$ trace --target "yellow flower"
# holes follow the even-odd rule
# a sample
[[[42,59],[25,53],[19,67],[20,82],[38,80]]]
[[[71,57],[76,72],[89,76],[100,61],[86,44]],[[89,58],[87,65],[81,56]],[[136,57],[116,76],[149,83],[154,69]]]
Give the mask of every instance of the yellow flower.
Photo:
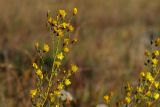
[[[62,28],[66,29],[68,25],[68,23],[63,22],[61,25]]]
[[[66,18],[65,17],[67,14],[65,10],[59,10],[59,14],[62,18]]]
[[[65,79],[65,85],[67,86],[71,84],[70,80],[69,79]]]
[[[157,58],[159,55],[159,51],[157,49],[154,53],[154,54]]]
[[[71,63],[71,68],[72,72],[76,73],[78,69],[78,67],[76,65],[72,64]]]
[[[153,97],[156,101],[159,97],[159,93],[154,93],[153,96]]]
[[[125,97],[125,100],[128,105],[131,101],[131,98],[129,97]]]
[[[144,71],[143,73],[142,71],[140,74],[141,77],[144,77],[145,75]]]
[[[152,73],[148,72],[146,74],[146,78],[148,81],[153,82],[154,80],[154,79],[151,74]]]
[[[69,25],[68,28],[69,31],[73,32],[74,31],[74,27],[71,25]]]
[[[54,26],[52,30],[55,32],[53,33],[57,33],[58,31],[57,27]]]
[[[48,44],[44,44],[43,50],[44,52],[48,52],[49,51],[49,47]]]
[[[62,62],[56,61],[54,62],[54,66],[58,67],[62,64],[60,63]]]
[[[158,61],[155,57],[153,60],[152,58],[152,63],[153,65],[157,65],[158,63]]]
[[[36,72],[37,76],[39,76],[40,79],[43,79],[43,74],[41,70],[39,68]]]
[[[57,89],[62,90],[64,87],[65,86],[61,83],[60,83],[57,88]]]
[[[73,10],[73,15],[76,15],[78,11],[77,7],[76,9],[75,7]]]
[[[37,89],[32,89],[34,90],[30,90],[30,94],[33,99],[34,97],[37,93]]]
[[[58,54],[57,53],[57,58],[61,60],[65,57],[64,56],[62,52]]]
[[[106,94],[103,98],[106,104],[108,104],[110,101],[110,97],[107,95]]]
[[[67,53],[69,52],[69,49],[66,45],[64,48],[63,46],[63,51]]]
[[[54,95],[59,96],[60,96],[60,91],[54,91]]]
[[[158,88],[159,86],[159,82],[155,81],[154,84],[155,88]]]
[[[33,68],[38,69],[38,65],[35,63],[32,64]]]

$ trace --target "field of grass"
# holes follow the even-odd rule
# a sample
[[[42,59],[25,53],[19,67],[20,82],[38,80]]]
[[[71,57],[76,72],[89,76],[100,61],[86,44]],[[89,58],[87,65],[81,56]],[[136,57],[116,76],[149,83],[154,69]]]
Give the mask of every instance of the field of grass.
[[[144,0],[42,0],[44,1],[36,0],[0,0],[0,107],[31,107],[30,98],[28,94],[29,91],[34,85],[32,78],[32,74],[33,70],[31,64],[35,55],[34,44],[37,40],[42,42],[49,41],[49,34],[46,25],[46,16],[48,9],[54,14],[57,9],[69,9],[74,7],[78,7],[78,14],[73,22],[76,29],[74,33],[78,38],[78,42],[69,55],[65,63],[69,63],[73,61],[79,66],[79,71],[72,79],[73,83],[68,90],[75,97],[75,107],[94,107],[98,104],[103,103],[103,97],[107,92],[113,91],[115,95],[115,99],[121,97],[119,93],[122,93],[122,89],[127,82],[128,81],[134,84],[137,80],[137,77],[140,71],[144,70],[144,63],[145,59],[144,54],[145,49],[149,47],[149,43],[152,38],[160,34],[160,16],[159,12],[160,8],[160,0],[154,0],[150,1]]]

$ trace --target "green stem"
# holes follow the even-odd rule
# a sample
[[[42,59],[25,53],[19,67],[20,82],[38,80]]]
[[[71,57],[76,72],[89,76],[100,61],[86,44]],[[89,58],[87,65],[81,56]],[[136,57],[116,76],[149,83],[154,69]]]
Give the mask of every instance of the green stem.
[[[48,82],[48,86],[46,96],[43,103],[42,102],[42,107],[43,107],[48,97],[50,91],[52,79],[53,77],[53,72],[57,70],[55,69],[54,71],[54,64],[56,60],[56,54],[57,56],[59,46],[60,38],[58,38],[57,43],[56,50],[53,63],[52,68],[51,76],[50,77]]]

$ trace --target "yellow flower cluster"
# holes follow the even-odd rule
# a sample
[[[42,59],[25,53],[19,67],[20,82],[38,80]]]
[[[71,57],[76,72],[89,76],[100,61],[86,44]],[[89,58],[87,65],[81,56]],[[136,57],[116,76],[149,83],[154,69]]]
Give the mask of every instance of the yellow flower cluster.
[[[36,71],[36,75],[41,79],[43,79],[43,73],[41,69],[40,69],[36,63],[33,63],[32,65]]]
[[[49,44],[44,44],[43,48],[40,48],[38,43],[35,44],[36,49],[38,54],[40,58],[40,61],[36,63],[32,63],[34,64],[32,65],[36,72],[35,73],[38,78],[36,82],[36,89],[32,90],[30,90],[30,94],[34,105],[36,105],[39,107],[45,107],[48,105],[55,106],[53,107],[58,107],[62,105],[62,103],[61,98],[60,100],[62,90],[65,90],[65,86],[66,87],[72,84],[71,83],[70,76],[71,76],[78,71],[78,66],[74,64],[71,64],[69,69],[67,69],[63,68],[63,61],[70,50],[70,48],[72,44],[77,42],[77,38],[71,36],[71,32],[73,32],[74,28],[72,24],[71,23],[71,19],[73,18],[68,19],[67,16],[68,14],[66,10],[61,9],[57,11],[59,12],[55,18],[52,17],[50,11],[47,15],[47,21],[48,27],[51,33],[51,38],[54,42],[53,46],[53,50],[51,49],[50,48]],[[45,66],[45,61],[44,59],[45,55],[50,55],[48,54],[52,54],[51,56],[53,59],[51,70],[52,71],[47,71],[46,67]],[[78,11],[75,7],[72,11],[72,17],[76,15]],[[40,97],[35,97],[36,95]]]
[[[54,19],[50,16],[48,14],[48,21],[51,27],[51,31],[53,31],[57,36],[62,37],[63,37],[65,32],[67,31],[68,32],[73,32],[74,30],[73,24],[72,26],[70,22],[71,21],[66,22],[65,19],[67,15],[67,12],[66,11],[61,9],[60,11],[59,9],[58,16],[57,15],[56,19]],[[76,15],[77,13],[77,8],[74,8],[73,10],[73,14]]]
[[[153,45],[152,51],[146,50],[144,54],[145,54],[147,61],[145,63],[145,67],[146,65],[148,69],[144,71],[140,72],[140,77],[138,83],[137,82],[136,86],[132,86],[128,83],[126,87],[125,88],[125,95],[123,99],[117,103],[118,107],[149,107],[154,106],[155,103],[159,100],[160,96],[160,77],[159,79],[160,73],[160,69],[158,65],[159,65],[159,55],[160,57],[159,49],[160,43],[160,39],[159,37],[152,42],[152,47]],[[109,98],[109,97],[105,96],[106,101],[108,104]]]

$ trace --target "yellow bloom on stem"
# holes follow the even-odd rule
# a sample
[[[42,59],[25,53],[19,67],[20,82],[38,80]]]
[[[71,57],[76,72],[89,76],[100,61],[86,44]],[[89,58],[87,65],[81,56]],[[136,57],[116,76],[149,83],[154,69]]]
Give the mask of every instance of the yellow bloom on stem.
[[[54,95],[56,96],[60,96],[61,92],[60,94],[60,91],[56,90],[55,92],[54,90]]]
[[[159,51],[157,49],[154,53],[154,54],[157,58],[159,55]]]
[[[57,53],[57,58],[61,60],[65,57],[64,56],[62,52],[58,54]]]
[[[66,29],[67,28],[69,24],[64,22],[61,24],[62,29],[63,28]]]
[[[147,72],[146,74],[146,78],[149,82],[153,82],[154,80],[154,79],[150,72]]]
[[[39,68],[36,72],[37,76],[41,79],[43,79],[43,74],[41,70]]]
[[[65,85],[67,86],[71,84],[71,81],[69,79],[65,79]]]
[[[48,44],[44,44],[43,50],[44,52],[48,52],[49,50],[49,45]]]
[[[155,81],[154,84],[154,85],[157,90],[159,86],[159,82]]]
[[[62,90],[64,87],[65,86],[61,83],[60,83],[57,88],[60,90]]]
[[[32,65],[34,69],[38,69],[38,65],[35,63],[32,64]]]
[[[110,97],[107,95],[106,94],[103,98],[105,103],[108,104],[110,101]]]
[[[78,70],[78,66],[77,66],[73,64],[71,64],[71,68],[72,72],[76,73]]]
[[[54,26],[52,30],[55,32],[53,33],[57,33],[58,31],[57,27]]]
[[[37,89],[32,89],[34,90],[30,90],[30,94],[33,99],[34,97],[37,93]]]
[[[64,48],[63,46],[63,51],[66,53],[70,52],[69,51],[69,49],[66,45]]]
[[[67,14],[65,10],[59,10],[59,14],[62,18],[66,18],[65,17]]]
[[[140,74],[141,77],[144,77],[145,75],[144,71],[143,73],[142,71]]]
[[[58,67],[62,64],[60,63],[62,62],[56,61],[54,62],[54,66]]]
[[[156,101],[159,97],[159,93],[154,93],[153,96],[153,97]]]
[[[69,25],[68,28],[69,31],[73,32],[74,31],[74,27],[71,25]]]
[[[76,15],[78,13],[78,9],[76,8],[74,8],[73,11],[73,15]]]
[[[131,101],[131,98],[129,97],[125,97],[125,101],[128,105]]]
[[[153,60],[152,58],[152,63],[153,65],[157,65],[158,63],[158,61],[155,57]]]

